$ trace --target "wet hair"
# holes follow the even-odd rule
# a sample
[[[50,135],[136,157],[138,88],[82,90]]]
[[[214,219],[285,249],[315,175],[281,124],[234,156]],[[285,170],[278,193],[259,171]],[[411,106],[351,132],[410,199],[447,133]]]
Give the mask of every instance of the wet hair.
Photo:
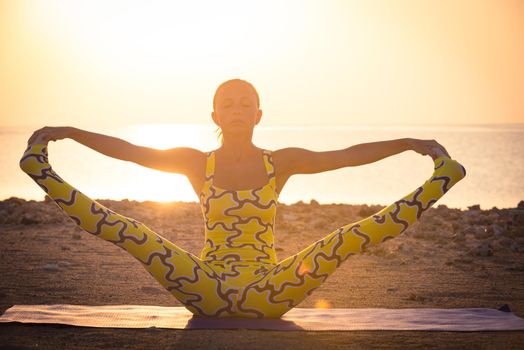
[[[213,110],[217,109],[216,108],[217,98],[218,93],[222,87],[223,87],[228,84],[233,83],[241,83],[246,85],[251,88],[255,95],[258,109],[260,106],[260,101],[259,96],[257,91],[252,84],[245,80],[237,78],[233,79],[231,79],[224,82],[219,85],[215,92],[213,99]],[[223,137],[222,132],[218,126],[215,132],[219,132],[220,142],[223,143]]]

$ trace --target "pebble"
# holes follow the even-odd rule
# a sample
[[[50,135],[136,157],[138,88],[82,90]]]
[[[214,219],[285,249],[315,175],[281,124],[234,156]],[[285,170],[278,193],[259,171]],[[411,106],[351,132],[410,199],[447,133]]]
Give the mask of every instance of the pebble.
[[[448,258],[452,261],[458,263],[468,264],[473,262],[473,259],[469,257],[468,258],[465,254],[461,254],[461,255],[455,258]]]
[[[463,234],[457,233],[453,235],[451,236],[453,237],[451,237],[454,242],[464,242],[465,240],[465,236]]]
[[[20,223],[24,225],[28,225],[37,224],[41,222],[41,221],[32,214],[30,213],[24,213],[20,221]]]
[[[487,225],[486,230],[492,233],[496,236],[500,236],[504,234],[504,230],[500,225],[494,224],[492,224],[488,226]]]
[[[157,288],[153,287],[142,287],[141,290],[146,293],[151,294],[157,294],[161,293],[161,290]]]
[[[509,247],[511,246],[513,242],[514,241],[509,238],[505,237],[502,237],[496,241],[497,243],[498,244],[503,247]]]
[[[298,218],[298,216],[292,214],[284,213],[282,217],[284,220],[289,221],[296,221]]]
[[[476,239],[485,239],[490,237],[493,235],[493,231],[491,231],[485,228],[486,227],[475,226],[474,229],[474,235]]]
[[[469,252],[470,255],[474,255],[486,257],[487,256],[492,256],[493,254],[493,249],[490,243],[486,242],[483,243],[471,249]]]
[[[59,270],[59,266],[57,264],[53,263],[50,263],[43,266],[43,269],[47,271],[55,272]]]
[[[78,240],[82,239],[82,235],[77,233],[73,233],[72,235],[72,239],[74,239]]]
[[[432,297],[427,297],[413,293],[410,293],[409,297],[408,295],[408,300],[416,301],[424,303],[426,301],[432,301]]]

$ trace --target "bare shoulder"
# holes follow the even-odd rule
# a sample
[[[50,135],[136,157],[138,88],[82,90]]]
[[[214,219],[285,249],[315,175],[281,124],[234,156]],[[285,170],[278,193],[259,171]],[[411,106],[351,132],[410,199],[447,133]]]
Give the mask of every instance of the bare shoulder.
[[[293,147],[287,147],[289,148],[284,148],[273,151],[272,154],[273,161],[277,172],[283,174],[293,175],[301,159],[310,156],[313,152],[309,150],[303,148]]]

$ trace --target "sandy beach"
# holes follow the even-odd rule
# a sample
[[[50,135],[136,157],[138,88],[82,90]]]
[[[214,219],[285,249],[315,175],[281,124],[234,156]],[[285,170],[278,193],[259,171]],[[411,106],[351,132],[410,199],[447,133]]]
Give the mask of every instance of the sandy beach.
[[[483,210],[473,204],[467,211],[437,205],[424,213],[419,221],[398,237],[350,258],[298,307],[365,308],[451,308],[476,307],[498,308],[506,303],[516,315],[524,318],[524,200],[516,208]],[[0,202],[0,232],[2,236],[0,255],[0,313],[15,304],[59,303],[91,305],[126,304],[182,306],[130,255],[118,247],[83,231],[52,201],[28,201],[13,197]],[[321,347],[347,349],[371,348],[388,349],[415,348],[485,348],[516,349],[524,345],[524,332],[396,332],[391,331],[343,332],[291,332],[240,330],[105,329],[62,326],[41,326],[9,324],[0,326],[0,347],[17,349],[154,348],[250,349],[273,348],[317,349]],[[384,207],[376,205],[319,204],[312,200],[311,203],[279,204],[276,221],[275,243],[279,261],[296,253],[341,226],[371,215]],[[164,203],[97,199],[100,203],[117,212],[140,221],[180,247],[198,256],[204,244],[203,218],[197,202],[180,202]]]

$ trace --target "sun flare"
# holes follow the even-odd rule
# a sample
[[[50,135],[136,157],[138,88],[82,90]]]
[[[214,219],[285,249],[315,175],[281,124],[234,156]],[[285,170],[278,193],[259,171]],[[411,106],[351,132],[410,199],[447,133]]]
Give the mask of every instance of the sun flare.
[[[31,2],[27,12],[43,31],[41,34],[55,39],[65,46],[72,48],[86,61],[96,62],[103,67],[126,74],[132,71],[134,75],[146,78],[148,74],[175,72],[180,75],[180,67],[207,65],[212,61],[216,65],[226,66],[231,62],[236,62],[241,58],[252,59],[257,52],[264,52],[265,58],[273,52],[281,52],[286,50],[284,43],[294,38],[295,30],[287,28],[288,21],[285,14],[292,11],[298,14],[303,7],[297,1],[242,1],[238,0],[220,1],[165,1],[157,2],[135,1],[95,1],[85,2],[57,0],[49,2]],[[293,19],[295,27],[300,27],[300,17]],[[174,72],[173,67],[179,66]]]

